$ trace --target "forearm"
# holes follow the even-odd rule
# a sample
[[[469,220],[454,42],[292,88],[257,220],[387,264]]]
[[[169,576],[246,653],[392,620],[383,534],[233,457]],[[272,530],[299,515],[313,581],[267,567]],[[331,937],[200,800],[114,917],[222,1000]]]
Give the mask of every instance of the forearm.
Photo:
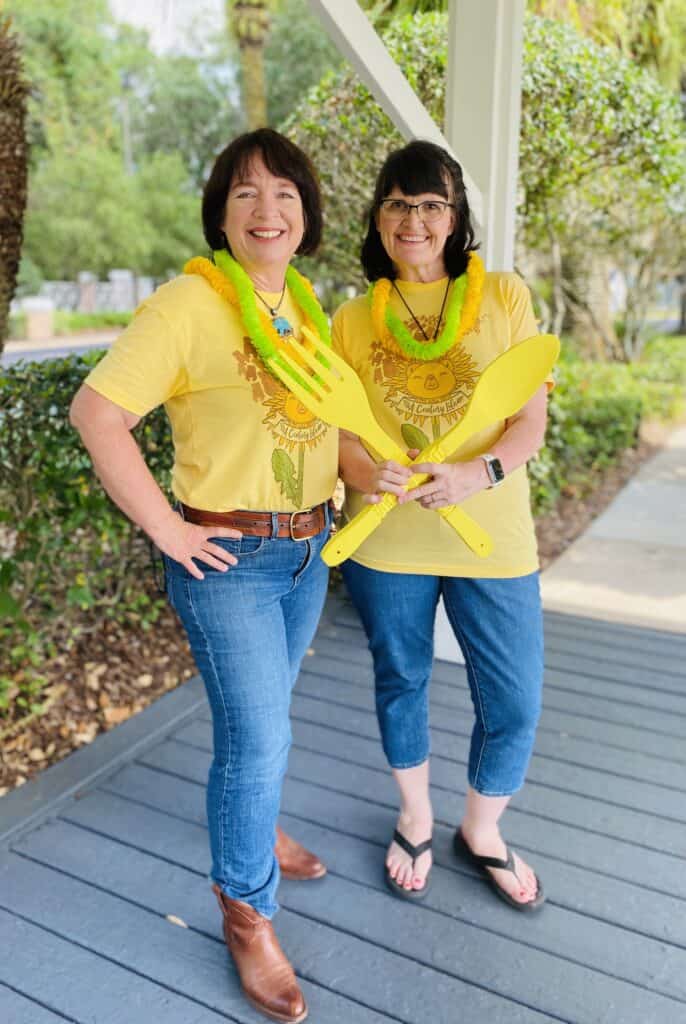
[[[495,445],[490,449],[490,453],[499,458],[506,476],[528,462],[539,450],[544,443],[546,424],[547,387],[544,385],[521,412],[507,421],[505,430]]]
[[[424,508],[439,508],[449,504],[458,504],[491,486],[485,461],[479,456],[462,462],[447,463],[417,463],[416,470],[430,475],[429,481],[410,491],[399,501],[419,500]],[[546,390],[544,386],[519,413],[507,420],[504,432],[499,439],[490,449],[490,453],[500,460],[506,476],[527,462],[540,447],[544,439],[546,416]]]
[[[376,463],[356,436],[345,431],[341,431],[339,435],[339,473],[345,484],[364,494],[371,493],[374,489]]]
[[[95,471],[108,495],[125,514],[155,540],[164,521],[174,514],[167,499],[148,468],[135,440],[128,430],[114,438],[108,433],[107,437],[90,428],[81,432],[81,438],[91,457]]]

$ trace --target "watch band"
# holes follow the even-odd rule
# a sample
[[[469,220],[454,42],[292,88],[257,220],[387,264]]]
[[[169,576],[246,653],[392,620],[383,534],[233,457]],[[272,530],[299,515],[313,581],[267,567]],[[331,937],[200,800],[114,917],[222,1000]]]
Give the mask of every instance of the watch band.
[[[505,475],[502,465],[499,459],[490,453],[485,453],[479,456],[485,463],[486,469],[490,482],[489,489],[496,487],[503,482]]]

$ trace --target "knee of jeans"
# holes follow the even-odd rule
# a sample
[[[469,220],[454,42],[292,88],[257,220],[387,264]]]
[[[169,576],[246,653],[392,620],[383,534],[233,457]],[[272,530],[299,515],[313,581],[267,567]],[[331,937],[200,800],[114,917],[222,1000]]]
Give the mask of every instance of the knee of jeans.
[[[256,781],[277,778],[285,773],[291,741],[290,725],[284,727],[264,729],[250,729],[237,738],[233,753],[233,764],[239,770],[243,770]]]
[[[541,712],[541,700],[532,700],[513,705],[509,710],[505,723],[507,731],[512,735],[525,737],[534,733],[537,727]]]
[[[423,666],[414,671],[406,662],[399,660],[397,665],[387,662],[386,666],[379,666],[376,673],[375,684],[377,699],[387,700],[405,693],[416,693],[422,690],[427,686],[430,675],[430,667],[427,672]]]

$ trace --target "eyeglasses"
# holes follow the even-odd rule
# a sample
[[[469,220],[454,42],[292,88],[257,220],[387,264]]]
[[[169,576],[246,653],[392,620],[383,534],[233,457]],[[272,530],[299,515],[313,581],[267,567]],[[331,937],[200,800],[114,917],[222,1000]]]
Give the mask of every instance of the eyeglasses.
[[[416,210],[419,218],[425,223],[429,223],[437,221],[441,218],[447,208],[454,208],[456,204],[445,201],[428,200],[415,204],[409,203],[402,199],[392,198],[387,198],[380,201],[380,208],[388,219],[400,221],[409,215],[412,209]]]

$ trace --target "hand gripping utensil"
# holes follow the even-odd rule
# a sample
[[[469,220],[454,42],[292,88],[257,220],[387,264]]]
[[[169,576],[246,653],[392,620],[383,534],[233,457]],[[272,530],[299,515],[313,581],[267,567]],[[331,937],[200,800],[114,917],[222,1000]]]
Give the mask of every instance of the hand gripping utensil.
[[[538,335],[526,340],[507,350],[490,363],[480,375],[461,420],[442,437],[425,448],[412,463],[442,462],[475,433],[518,412],[529,400],[546,380],[559,354],[559,340],[554,335]],[[382,521],[397,502],[396,495],[386,493],[379,503],[367,506],[332,537],[322,550],[322,558],[330,566],[336,565],[348,558]],[[427,474],[415,474],[404,487],[408,491],[430,478]],[[461,511],[455,505],[438,510],[452,524],[454,512]]]
[[[353,368],[321,341],[308,328],[302,327],[303,334],[307,340],[307,346],[293,338],[288,339],[288,352],[281,347],[277,354],[267,360],[268,367],[300,401],[308,409],[325,422],[357,434],[384,459],[392,459],[404,465],[412,465],[412,459],[388,436],[375,419],[362,383]],[[456,530],[468,546],[478,555],[487,556],[492,549],[492,541],[488,533],[457,505],[436,510]],[[412,477],[416,481],[430,479],[425,475]]]

